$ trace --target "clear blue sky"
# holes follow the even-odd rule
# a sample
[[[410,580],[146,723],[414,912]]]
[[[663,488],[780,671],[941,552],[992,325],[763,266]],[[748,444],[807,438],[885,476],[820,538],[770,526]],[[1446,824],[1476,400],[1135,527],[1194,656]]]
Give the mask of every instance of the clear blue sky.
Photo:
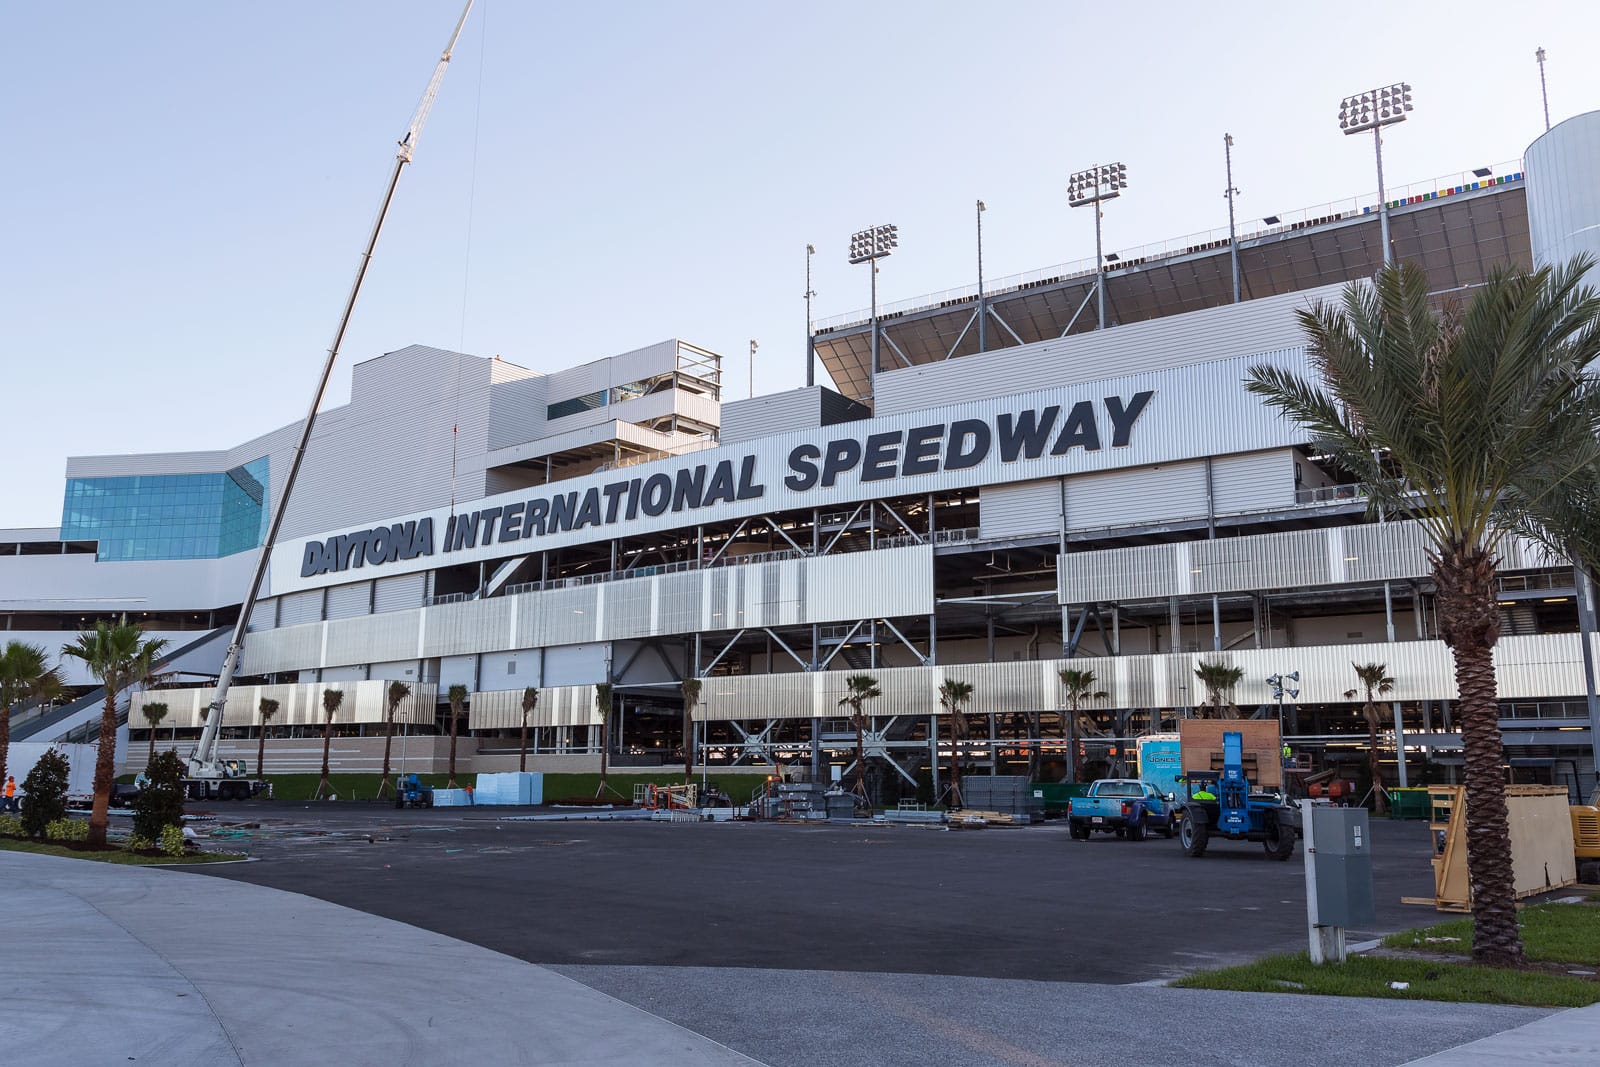
[[[724,353],[729,395],[744,396],[747,340],[759,339],[758,391],[803,382],[803,246],[814,242],[818,318],[865,306],[867,274],[844,261],[849,233],[880,220],[899,224],[902,245],[880,275],[886,302],[973,281],[973,199],[985,198],[985,269],[990,278],[1093,255],[1091,217],[1064,204],[1068,172],[1115,159],[1129,165],[1129,193],[1106,213],[1108,251],[1225,225],[1222,134],[1232,132],[1242,221],[1373,189],[1371,140],[1341,137],[1335,117],[1340,96],[1405,78],[1415,86],[1416,112],[1386,138],[1386,173],[1395,184],[1516,158],[1542,128],[1535,47],[1547,47],[1552,119],[1600,107],[1600,3],[1121,4],[904,2],[543,3],[479,0],[385,232],[328,402],[346,399],[351,363],[416,342],[552,370],[677,336]],[[66,455],[224,448],[302,414],[393,153],[461,4],[453,0],[183,4],[11,1],[0,6],[0,34],[8,43],[2,189],[7,253],[0,267],[0,331],[5,349],[0,526],[57,524]]]

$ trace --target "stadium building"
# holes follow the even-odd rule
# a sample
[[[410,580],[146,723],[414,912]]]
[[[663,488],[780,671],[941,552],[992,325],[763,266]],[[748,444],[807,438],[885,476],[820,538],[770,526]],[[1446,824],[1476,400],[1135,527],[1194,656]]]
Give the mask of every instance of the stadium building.
[[[597,770],[600,733],[594,686],[610,682],[612,765],[682,764],[682,680],[702,680],[690,745],[710,766],[846,768],[856,740],[839,707],[849,674],[872,673],[881,688],[865,743],[884,797],[926,788],[946,772],[951,744],[936,690],[946,678],[973,683],[962,750],[970,774],[1063,764],[1069,730],[1091,767],[1123,761],[1133,737],[1167,726],[1205,701],[1194,667],[1220,660],[1245,671],[1231,697],[1245,715],[1279,717],[1308,767],[1360,765],[1367,738],[1352,663],[1386,663],[1396,685],[1385,701],[1390,783],[1450,777],[1461,762],[1450,655],[1438,637],[1425,543],[1413,525],[1370,517],[1360,484],[1242,388],[1252,365],[1310,371],[1296,312],[1375,272],[1382,259],[1377,204],[1361,199],[1264,220],[1236,236],[1206,235],[896,305],[817,324],[811,347],[839,389],[808,387],[737,402],[722,399],[720,356],[676,339],[548,375],[507,362],[416,346],[355,365],[350,403],[322,414],[251,624],[241,677],[225,709],[222,754],[253,760],[263,695],[283,708],[267,729],[274,770],[317,769],[325,688],[344,690],[333,753],[340,770],[377,769],[389,683],[406,682],[396,760],[411,771],[443,764],[449,688],[469,691],[464,758],[475,771],[514,768],[525,688],[540,690],[531,731],[534,770]],[[123,612],[172,640],[175,686],[131,697],[131,740],[144,741],[141,704],[158,698],[173,709],[158,737],[194,738],[298,429],[294,424],[223,452],[72,458],[59,528],[0,531],[0,616],[8,636],[56,647],[92,618]],[[1600,111],[1555,126],[1519,161],[1393,192],[1388,205],[1394,253],[1425,268],[1440,299],[1465,298],[1497,267],[1552,262],[1600,245]],[[1514,775],[1588,791],[1594,781],[1594,615],[1569,563],[1513,542],[1501,561],[1503,635],[1496,652],[1505,740]],[[72,673],[82,699],[17,715],[14,736],[42,740],[88,734],[100,708],[92,679]],[[1091,669],[1103,694],[1068,724],[1059,669]],[[1103,283],[1107,328],[1086,308]],[[1280,703],[1266,679],[1299,674]]]

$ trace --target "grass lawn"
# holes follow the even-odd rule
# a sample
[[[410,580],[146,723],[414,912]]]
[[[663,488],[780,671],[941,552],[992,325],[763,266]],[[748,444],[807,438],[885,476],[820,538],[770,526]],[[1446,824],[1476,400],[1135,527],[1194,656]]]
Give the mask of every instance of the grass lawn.
[[[1529,960],[1600,966],[1600,907],[1583,904],[1546,903],[1521,909],[1517,915],[1525,949]],[[1471,918],[1462,918],[1428,927],[1394,934],[1384,939],[1384,946],[1391,948],[1466,955],[1471,952],[1472,922]],[[1455,940],[1428,940],[1450,938]]]
[[[1313,965],[1306,953],[1271,957],[1249,964],[1200,973],[1173,982],[1174,987],[1480,1003],[1542,1007],[1578,1007],[1600,1002],[1600,981],[1577,976],[1500,969],[1461,964],[1353,955],[1343,964]],[[1406,990],[1391,989],[1390,982],[1410,983]]]
[[[84,851],[68,848],[56,843],[38,842],[7,837],[0,837],[0,851],[21,852],[127,865],[167,865],[239,861],[243,856],[209,853],[194,853],[181,858],[166,856],[149,856],[132,853],[120,848],[102,851]]]
[[[544,778],[545,803],[557,803],[568,798],[593,798],[599,783],[599,774],[575,774],[545,773]],[[682,769],[663,768],[651,773],[612,773],[607,781],[615,792],[606,794],[612,802],[631,805],[634,783],[679,784],[682,780]],[[372,801],[380,787],[380,776],[375,773],[330,775],[330,786],[340,800]],[[270,774],[266,775],[272,783],[274,800],[309,800],[315,792],[320,776],[316,774]],[[763,779],[758,775],[712,775],[707,779],[730,796],[735,804],[747,803],[753,790]],[[439,788],[445,787],[447,776],[443,774],[424,774],[417,776],[423,784]],[[466,787],[475,784],[476,773],[462,773],[457,776],[457,786]]]

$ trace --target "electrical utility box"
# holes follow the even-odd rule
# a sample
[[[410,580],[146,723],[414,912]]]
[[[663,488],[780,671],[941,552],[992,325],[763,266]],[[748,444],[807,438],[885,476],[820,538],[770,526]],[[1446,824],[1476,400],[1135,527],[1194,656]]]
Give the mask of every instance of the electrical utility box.
[[[1314,926],[1349,928],[1371,928],[1376,922],[1369,822],[1366,809],[1316,805],[1310,807],[1311,822],[1307,827],[1308,862],[1314,869],[1315,911],[1309,918]]]

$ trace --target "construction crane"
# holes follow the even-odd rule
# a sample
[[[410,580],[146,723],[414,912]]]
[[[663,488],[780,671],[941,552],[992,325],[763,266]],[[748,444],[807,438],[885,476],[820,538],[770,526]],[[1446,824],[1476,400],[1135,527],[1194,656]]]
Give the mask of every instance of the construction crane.
[[[407,129],[399,141],[394,164],[375,220],[364,248],[286,474],[276,509],[272,510],[268,530],[226,652],[213,697],[206,710],[203,733],[187,760],[186,785],[192,799],[247,797],[257,786],[245,780],[239,762],[215,759],[215,749],[229,689],[238,667],[251,615],[257,601],[301,465],[313,433],[317,415],[403,169],[410,162],[473,3],[467,1]]]

